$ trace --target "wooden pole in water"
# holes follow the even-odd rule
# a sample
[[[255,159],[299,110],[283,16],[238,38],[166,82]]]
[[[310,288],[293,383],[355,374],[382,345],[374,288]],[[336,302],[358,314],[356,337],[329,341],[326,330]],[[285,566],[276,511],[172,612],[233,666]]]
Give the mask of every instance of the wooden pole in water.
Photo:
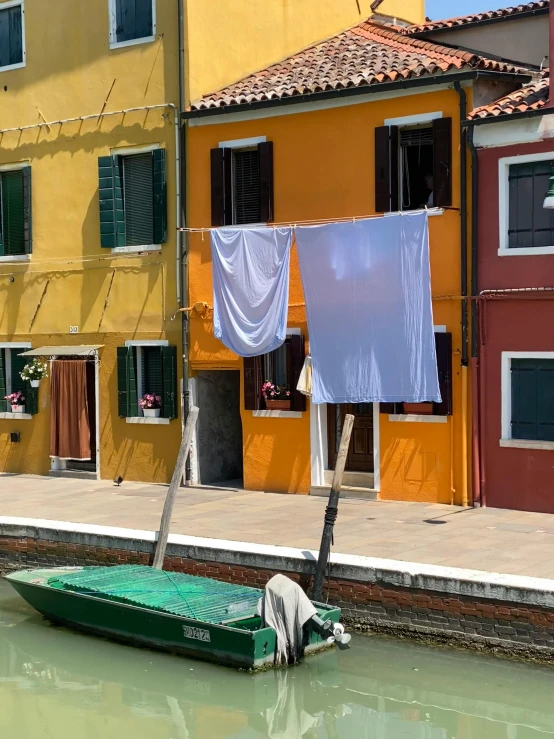
[[[179,451],[177,460],[163,510],[153,564],[153,568],[162,569],[166,550],[173,507],[182,478],[188,456],[199,411],[198,407],[193,406],[189,412]]]
[[[329,500],[325,513],[324,526],[312,592],[312,600],[320,601],[322,597],[324,578],[332,541],[334,525],[338,514],[338,506],[343,477],[354,420],[354,415],[347,414],[344,421],[339,450],[336,461],[335,468]]]

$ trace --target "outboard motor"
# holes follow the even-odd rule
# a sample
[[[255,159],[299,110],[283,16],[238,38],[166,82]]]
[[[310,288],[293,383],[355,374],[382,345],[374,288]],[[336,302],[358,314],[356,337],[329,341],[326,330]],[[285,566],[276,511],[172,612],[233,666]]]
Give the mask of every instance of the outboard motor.
[[[308,625],[310,627],[330,644],[336,643],[339,648],[346,649],[351,641],[351,635],[346,633],[344,625],[340,623],[333,623],[330,619],[323,621],[316,613],[311,619]]]

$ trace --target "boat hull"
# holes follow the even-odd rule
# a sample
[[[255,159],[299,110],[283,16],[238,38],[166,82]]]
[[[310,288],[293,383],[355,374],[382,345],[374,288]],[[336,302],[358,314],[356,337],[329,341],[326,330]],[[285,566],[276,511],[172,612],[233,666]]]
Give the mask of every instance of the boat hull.
[[[95,596],[50,587],[47,583],[48,579],[60,573],[60,568],[47,570],[35,570],[12,573],[5,578],[25,601],[49,620],[84,632],[91,633],[119,641],[244,669],[259,669],[274,665],[276,634],[270,627],[252,630],[194,620],[129,604],[111,601]],[[316,604],[321,617],[337,622],[340,616],[340,610]],[[326,648],[328,644],[312,631],[306,653]]]

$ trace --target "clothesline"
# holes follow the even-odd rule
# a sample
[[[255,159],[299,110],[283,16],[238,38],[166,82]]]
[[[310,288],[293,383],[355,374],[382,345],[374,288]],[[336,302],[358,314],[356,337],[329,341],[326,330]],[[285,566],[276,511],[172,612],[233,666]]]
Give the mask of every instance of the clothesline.
[[[273,222],[267,225],[268,228],[279,228],[286,227],[295,228],[298,226],[321,225],[339,223],[354,223],[359,221],[387,217],[398,215],[402,216],[413,215],[425,212],[431,213],[443,211],[445,208],[425,208],[408,211],[397,211],[384,214],[372,214],[357,216],[344,217],[321,219],[299,220],[292,222]],[[221,228],[250,230],[265,227],[267,224],[257,224],[253,225],[230,225],[218,227],[188,227],[178,228],[177,230],[182,232],[197,233],[207,233],[218,230]],[[459,210],[455,208],[446,208],[446,209]]]

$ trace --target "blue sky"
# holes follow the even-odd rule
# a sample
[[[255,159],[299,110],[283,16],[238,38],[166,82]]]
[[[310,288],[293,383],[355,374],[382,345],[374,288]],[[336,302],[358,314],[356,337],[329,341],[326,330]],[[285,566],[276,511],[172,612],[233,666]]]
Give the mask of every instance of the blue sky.
[[[434,20],[437,19],[469,14],[518,4],[513,2],[498,0],[426,0],[426,15]]]

